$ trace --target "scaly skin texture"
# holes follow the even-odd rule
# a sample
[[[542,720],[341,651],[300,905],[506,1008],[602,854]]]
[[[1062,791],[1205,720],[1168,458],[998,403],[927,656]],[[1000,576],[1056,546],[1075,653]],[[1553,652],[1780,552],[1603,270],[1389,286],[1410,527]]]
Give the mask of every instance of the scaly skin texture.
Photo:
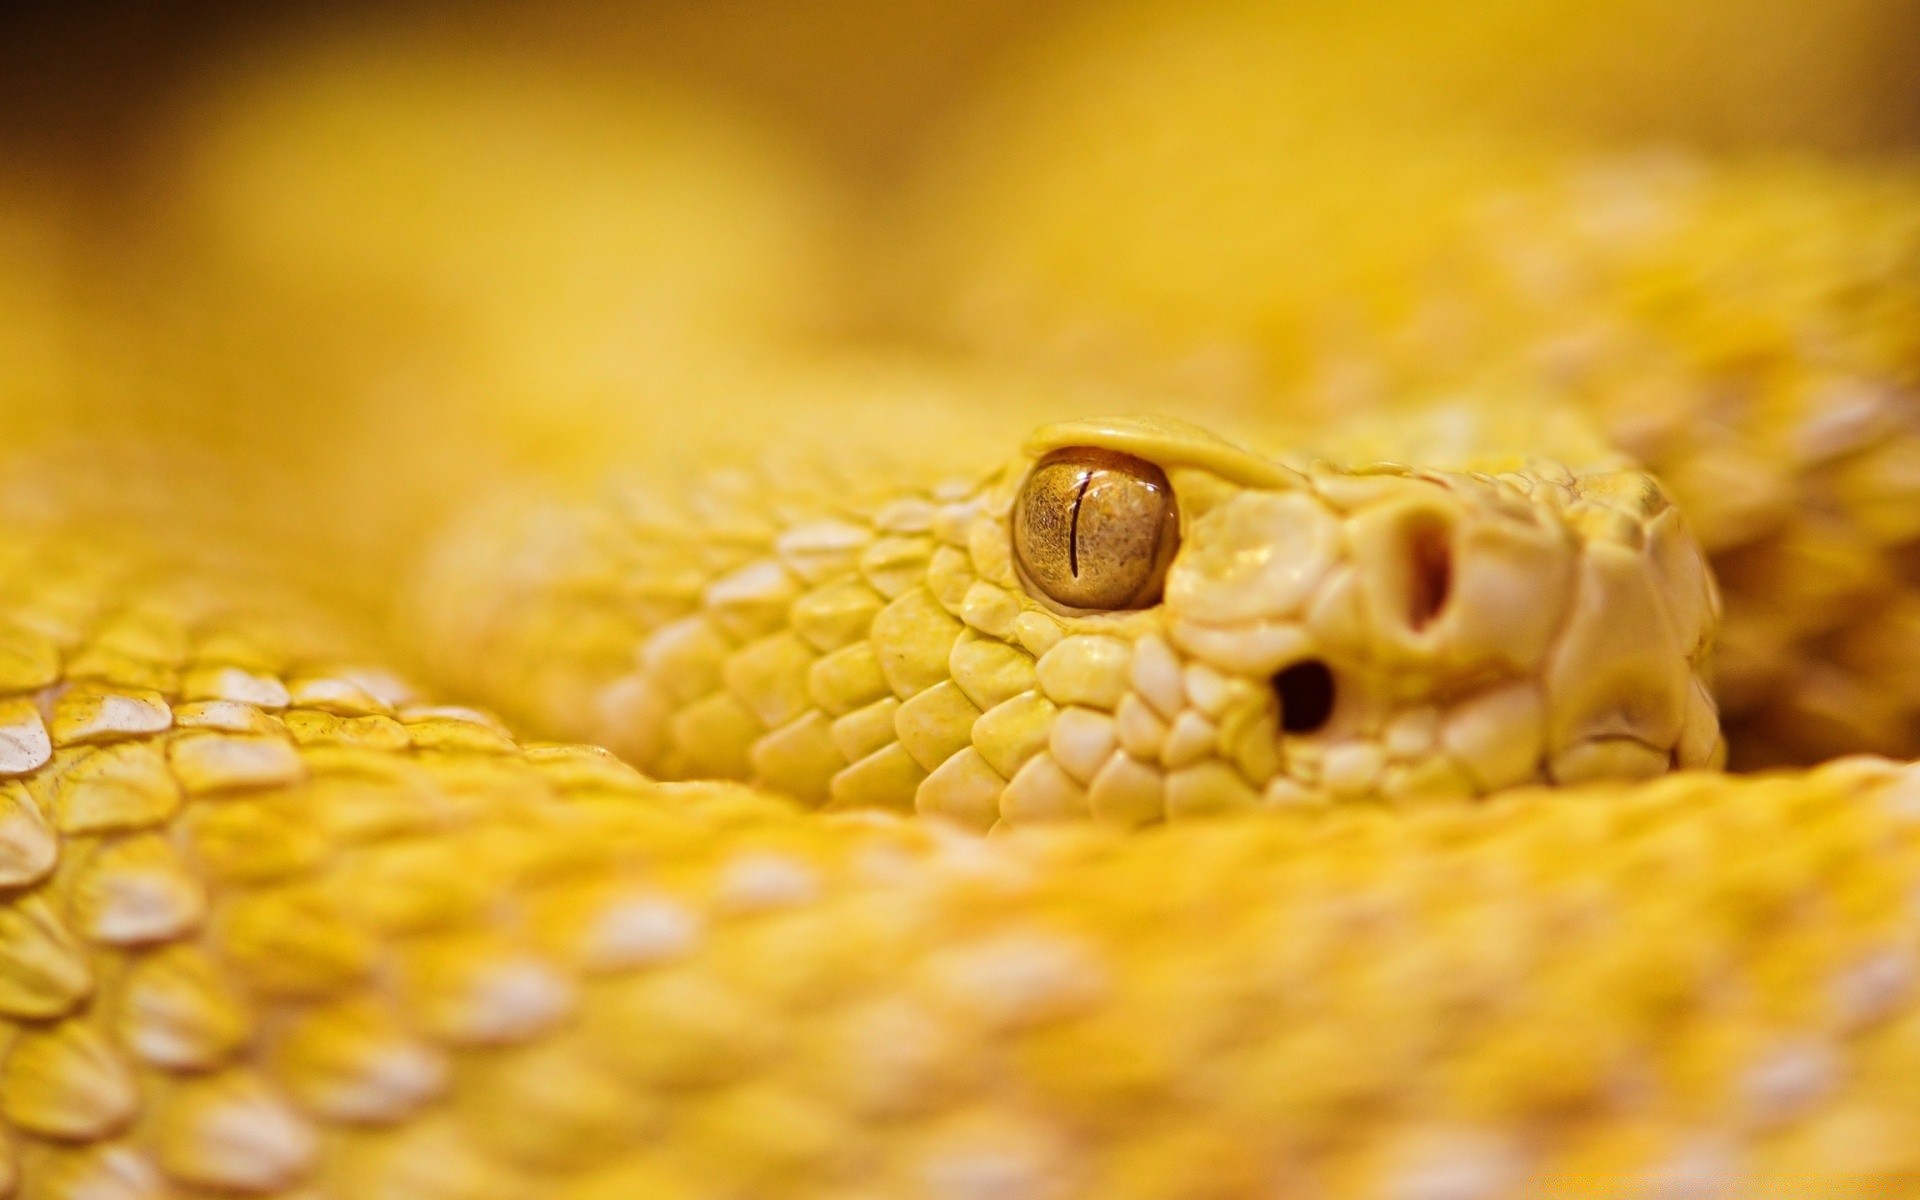
[[[1592,165],[1527,191],[1486,195],[1450,253],[1473,265],[1452,288],[1432,288],[1426,314],[1402,325],[1394,354],[1402,380],[1475,370],[1491,360],[1521,365],[1594,414],[1615,442],[1662,479],[1697,530],[1727,598],[1727,620],[1718,641],[1716,685],[1740,765],[1815,759],[1862,749],[1906,756],[1920,750],[1920,702],[1907,649],[1915,623],[1916,460],[1920,439],[1920,177],[1899,172],[1836,174],[1787,166],[1711,170],[1695,163],[1652,161]]]
[[[1911,161],[1838,164],[1781,157],[1601,156],[1564,143],[1390,120],[1371,130],[1319,119],[1321,104],[1273,102],[1302,86],[1282,67],[1295,47],[1260,40],[1264,8],[1228,16],[1163,14],[1165,41],[1092,39],[989,106],[974,137],[935,157],[925,255],[904,272],[938,333],[994,353],[1232,395],[1292,424],[1368,408],[1375,423],[1406,397],[1506,389],[1579,402],[1667,486],[1695,524],[1726,592],[1727,614],[1717,685],[1736,766],[1807,762],[1862,749],[1905,757],[1920,754],[1920,698],[1910,649],[1919,626],[1915,465],[1920,446],[1920,183]]]
[[[1776,778],[1639,777],[1720,757],[1704,672],[1716,600],[1679,514],[1645,473],[1514,461],[1483,471],[1284,465],[1169,426],[1102,422],[1044,431],[985,480],[807,492],[754,472],[672,498],[691,513],[625,504],[477,516],[420,586],[440,672],[545,726],[612,740],[658,775],[757,781],[656,784],[599,749],[523,741],[484,713],[428,703],[219,561],[180,573],[152,548],[161,532],[0,520],[0,1192],[30,1200],[261,1196],[371,1200],[1373,1196],[1445,1200],[1545,1196],[1916,1193],[1916,777],[1877,759]],[[1821,383],[1899,387],[1855,342],[1804,336],[1853,304],[1897,318],[1901,259],[1868,252],[1863,275],[1781,272],[1786,288],[1731,286],[1788,330],[1685,300],[1594,336],[1595,359],[1650,380],[1697,334],[1734,354],[1679,355],[1688,403],[1757,378],[1811,399],[1747,426],[1703,402],[1670,428],[1612,408],[1713,529],[1725,510],[1784,513],[1738,546],[1841,512],[1892,562],[1906,540],[1901,405],[1838,403]],[[1061,618],[1032,598],[1008,554],[1007,504],[1036,455],[1070,443],[1135,453],[1163,467],[1181,504],[1183,543],[1163,604],[1129,616]],[[593,349],[635,329],[616,268],[609,310],[554,302],[607,257],[604,230],[537,203],[495,229],[559,213],[555,240],[477,237],[459,220],[421,281],[472,303],[480,377],[547,403],[633,357]],[[315,450],[319,468],[403,485],[357,492],[293,470],[285,493],[236,488],[273,526],[420,512],[473,440],[400,434],[401,422],[359,432],[406,455]],[[1551,323],[1672,297],[1662,263],[1751,264],[1775,238],[1650,240],[1623,263],[1580,247],[1592,212],[1546,208],[1496,223],[1510,249],[1538,238],[1603,285],[1554,296]],[[316,388],[312,407],[257,406],[273,437],[222,442],[225,459],[285,472],[265,447],[387,407]],[[1274,672],[1302,658],[1327,664],[1339,699],[1324,729],[1285,737]],[[1746,504],[1751,446],[1856,505]],[[292,252],[286,283],[353,257],[311,259],[314,223],[257,212],[260,249]],[[1853,607],[1749,569],[1728,578],[1839,628]],[[210,543],[165,474],[138,471],[78,489],[110,510],[145,482]],[[372,274],[416,258],[414,240],[384,241],[348,202],[337,231],[373,230]],[[265,304],[290,345],[352,346]],[[389,586],[384,568],[346,554],[314,556],[330,571]],[[1804,278],[1850,281],[1832,310],[1795,291]],[[521,255],[530,278],[466,252],[493,241]],[[237,156],[271,194],[287,158]],[[1767,695],[1815,695],[1795,661]],[[488,410],[423,406],[425,430]],[[1848,651],[1880,670],[1896,637]],[[693,209],[737,251],[739,223]],[[1818,626],[1787,638],[1830,654]],[[1076,193],[1076,221],[1107,211]]]
[[[985,478],[855,493],[740,477],[681,503],[528,507],[485,513],[451,536],[424,579],[411,628],[430,643],[434,671],[543,729],[608,745],[656,777],[748,780],[815,806],[932,812],[975,826],[1088,816],[1129,824],[1325,798],[1470,796],[1527,782],[1642,776],[1719,763],[1723,750],[1703,671],[1718,602],[1691,535],[1656,483],[1642,472],[1521,465],[1497,475],[1311,465],[1299,471],[1175,423],[1114,419],[1048,426]],[[1035,596],[1014,563],[1008,512],[1036,457],[1063,446],[1110,447],[1161,465],[1178,498],[1183,536],[1160,603],[1139,611],[1062,616]],[[1332,669],[1334,705],[1323,727],[1284,733],[1277,673],[1310,661]]]
[[[1920,615],[1914,559],[1920,414],[1920,177],[1895,172],[1829,177],[1805,168],[1708,174],[1680,163],[1601,170],[1504,205],[1486,255],[1561,274],[1558,285],[1506,286],[1535,300],[1533,343],[1528,348],[1603,422],[1618,442],[1667,484],[1701,536],[1727,598],[1728,618],[1718,643],[1719,695],[1743,765],[1803,761],[1864,749],[1904,756],[1920,752],[1920,700],[1907,650]]]
[[[1920,778],[1878,759],[1770,779],[1687,773],[1650,783],[1521,790],[1479,804],[1290,806],[1136,830],[1057,823],[989,838],[883,812],[821,815],[733,784],[657,785],[593,748],[519,742],[482,713],[420,705],[390,675],[340,666],[340,648],[230,573],[165,571],[96,528],[37,527],[13,516],[0,526],[5,730],[0,735],[1,1191],[34,1200],[261,1195],[389,1200],[845,1197],[1619,1196],[1682,1187],[1741,1194],[1899,1194],[1920,1179],[1911,1077],[1920,1049],[1914,996]]]

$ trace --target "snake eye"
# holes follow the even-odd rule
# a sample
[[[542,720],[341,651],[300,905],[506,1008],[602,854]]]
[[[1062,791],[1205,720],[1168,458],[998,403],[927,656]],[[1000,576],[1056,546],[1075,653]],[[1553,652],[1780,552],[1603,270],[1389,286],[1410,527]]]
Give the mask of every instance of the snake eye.
[[[1177,505],[1165,473],[1152,463],[1118,452],[1076,446],[1052,452],[1038,462],[1022,486],[1012,515],[1015,558],[1028,583],[1056,606],[1077,610],[1114,610],[1146,607],[1159,601],[1166,571],[1179,542]]]

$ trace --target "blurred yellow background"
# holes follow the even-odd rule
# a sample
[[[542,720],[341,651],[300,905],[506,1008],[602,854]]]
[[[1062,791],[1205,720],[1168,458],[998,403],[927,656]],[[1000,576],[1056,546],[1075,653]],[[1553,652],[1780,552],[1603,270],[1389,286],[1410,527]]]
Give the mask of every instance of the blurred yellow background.
[[[251,273],[254,285],[313,292],[379,288],[389,318],[400,271],[443,303],[458,292],[485,326],[527,317],[545,347],[520,366],[618,385],[638,359],[684,341],[663,331],[645,354],[562,319],[545,285],[577,308],[637,280],[651,289],[653,317],[684,316],[683,282],[709,334],[718,308],[740,304],[741,324],[872,335],[919,343],[953,336],[944,307],[971,302],[979,259],[1028,231],[1103,205],[1138,206],[1124,257],[1142,271],[1196,246],[1193,237],[1152,245],[1153,220],[1182,219],[1180,209],[1153,209],[1154,178],[1192,181],[1176,193],[1191,217],[1310,180],[1328,204],[1359,194],[1441,192],[1526,148],[1877,156],[1920,147],[1920,0],[1495,1],[1465,6],[1410,0],[1167,3],[979,0],[678,2],[153,4],[12,7],[0,19],[0,209],[8,214],[0,298],[51,289],[63,303],[112,307],[159,276],[168,307],[180,310],[178,275]],[[1373,226],[1367,252],[1388,258],[1417,235]],[[45,352],[9,354],[15,374],[50,372]],[[409,137],[446,154],[409,163]],[[1071,253],[1112,257],[1095,235]],[[1123,288],[1124,266],[1088,286]],[[587,247],[612,230],[623,245]]]
[[[1047,56],[1105,26],[1110,37],[1150,20],[1219,6],[992,0],[910,0],[886,5],[849,0],[783,0],[524,3],[308,0],[265,6],[218,0],[159,5],[131,0],[105,0],[82,6],[10,6],[0,22],[0,122],[9,158],[51,159],[62,168],[124,165],[164,115],[169,102],[215,62],[252,56],[261,45],[303,41],[360,25],[429,24],[578,63],[587,60],[725,92],[783,127],[852,179],[881,179],[912,153],[923,125],[962,104],[1008,62]],[[1369,44],[1368,60],[1341,67],[1358,83],[1402,90],[1413,100],[1435,85],[1448,87],[1447,104],[1479,109],[1516,106],[1615,137],[1680,137],[1724,147],[1786,142],[1846,151],[1911,146],[1920,134],[1920,101],[1912,63],[1920,10],[1913,0],[1759,0],[1755,3],[1564,0],[1448,5],[1391,0],[1281,2],[1257,6],[1303,36],[1303,59],[1326,61],[1332,39]]]

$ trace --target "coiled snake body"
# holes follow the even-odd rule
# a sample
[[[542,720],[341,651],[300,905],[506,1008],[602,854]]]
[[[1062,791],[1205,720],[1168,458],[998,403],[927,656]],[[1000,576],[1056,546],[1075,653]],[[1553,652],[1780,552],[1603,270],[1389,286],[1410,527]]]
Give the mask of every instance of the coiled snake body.
[[[1211,144],[1099,130],[1214,94],[1181,84],[1162,100],[1066,108],[1059,138],[987,138],[1021,161],[943,193],[964,219],[923,321],[991,353],[1081,347],[1138,384],[1130,360],[1215,346],[1271,360],[1260,453],[1168,419],[1073,420],[1081,402],[1050,394],[1028,437],[982,433],[1015,407],[973,397],[937,424],[917,385],[832,413],[795,403],[780,435],[737,433],[780,407],[782,355],[733,344],[733,309],[765,313],[792,248],[783,205],[682,146],[546,139],[478,76],[356,67],[237,142],[210,211],[266,282],[213,305],[209,329],[142,312],[156,353],[92,398],[80,459],[10,463],[0,493],[0,1193],[30,1200],[275,1196],[313,1200],[962,1200],[1920,1195],[1919,775],[1876,757],[1761,777],[1721,774],[1720,703],[1746,762],[1915,746],[1917,246],[1911,179],[1830,169],[1522,171],[1492,200],[1451,167],[1420,188],[1422,147],[1329,141],[1351,176],[1294,153],[1298,109],[1256,102],[1190,124],[1230,145],[1175,168],[1110,150]],[[758,465],[578,500],[527,489],[463,508],[424,552],[383,542],[483,459],[489,420],[542,440],[526,399],[621,421],[663,356],[718,407],[648,424],[657,448],[705,467],[715,441],[891,442],[963,469]],[[270,586],[328,571],[402,600],[394,643],[328,623]],[[115,468],[108,442],[185,429],[223,462]],[[633,180],[581,188],[607,162],[697,183],[669,208],[628,206]],[[640,304],[660,325],[635,341],[634,300],[712,238],[720,274]],[[1309,377],[1363,416],[1351,443],[1304,425]],[[1568,400],[1656,474],[1550,425]],[[189,494],[224,464],[246,481],[200,511]],[[1461,401],[1429,424],[1398,405],[1439,392]],[[362,553],[310,551],[321,521]],[[258,515],[282,545],[226,536]],[[495,192],[499,179],[550,176],[556,188]],[[1108,77],[1131,89],[1162,48]],[[424,692],[373,665],[417,665]]]
[[[7,525],[0,845],[0,1001],[7,1186],[23,1197],[278,1195],[386,1198],[883,1196],[1567,1195],[1814,1179],[1877,1187],[1915,1168],[1910,1076],[1916,781],[1881,759],[1755,779],[1705,773],[1723,754],[1703,671],[1719,603],[1690,534],[1649,475],[1515,460],[1462,471],[1276,462],[1174,421],[1125,419],[1049,425],[975,479],[865,492],[777,486],[691,497],[681,515],[575,509],[557,542],[552,514],[490,515],[448,537],[417,587],[418,630],[468,693],[516,689],[545,725],[612,741],[652,778],[594,747],[527,741],[480,711],[432,704],[220,571],[181,571],[130,540],[27,516]],[[612,603],[626,623],[592,625],[586,600]]]

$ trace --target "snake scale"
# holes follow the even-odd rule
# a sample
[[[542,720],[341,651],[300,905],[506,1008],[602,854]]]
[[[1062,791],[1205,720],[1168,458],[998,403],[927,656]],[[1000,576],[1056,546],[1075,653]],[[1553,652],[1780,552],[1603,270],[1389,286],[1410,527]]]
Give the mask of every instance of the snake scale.
[[[991,254],[968,242],[928,323],[998,355],[1098,351],[1123,386],[1192,418],[1091,416],[1063,394],[995,410],[975,392],[942,418],[906,387],[873,406],[798,412],[732,465],[704,461],[581,493],[540,483],[448,507],[403,554],[325,561],[396,604],[373,622],[232,521],[233,497],[185,504],[203,460],[117,459],[79,422],[79,457],[23,454],[0,496],[0,1193],[26,1200],[745,1200],[763,1197],[947,1200],[1857,1196],[1920,1195],[1920,773],[1882,756],[1727,775],[1720,708],[1747,763],[1911,753],[1915,414],[1920,196],[1897,171],[1627,164],[1487,192],[1419,232],[1469,294],[1426,292],[1422,270],[1224,270],[1201,238],[1160,254],[1034,253],[1049,233],[997,214]],[[367,480],[440,469],[419,445],[342,402],[358,435],[319,445],[307,506],[345,525],[419,497]],[[1157,393],[1133,350],[1178,355],[1215,336],[1264,354],[1291,407]],[[1127,208],[1079,196],[1073,237],[1126,230]],[[1359,322],[1314,307],[1346,286],[1379,304]],[[848,446],[919,440],[942,452],[887,461]]]

